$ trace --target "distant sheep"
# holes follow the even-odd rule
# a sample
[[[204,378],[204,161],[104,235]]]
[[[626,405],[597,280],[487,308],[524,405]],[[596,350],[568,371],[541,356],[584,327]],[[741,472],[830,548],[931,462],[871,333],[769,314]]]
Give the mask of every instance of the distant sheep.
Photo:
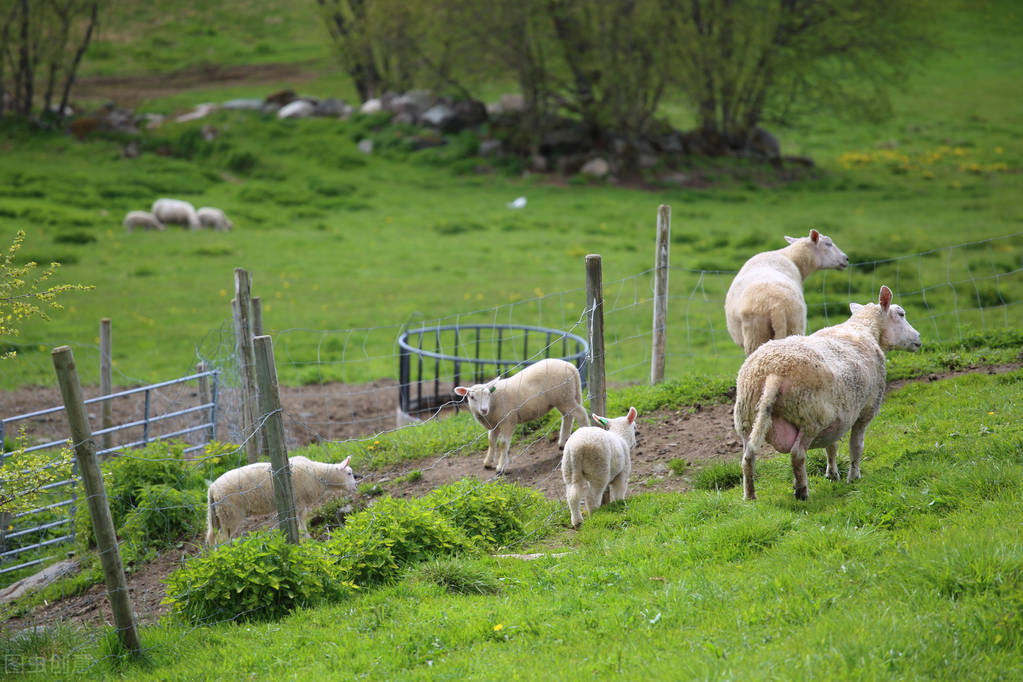
[[[808,237],[801,238],[785,237],[790,246],[780,249],[756,254],[744,264],[732,282],[726,295],[725,307],[727,327],[732,338],[748,355],[767,340],[783,338],[793,334],[804,335],[806,327],[806,308],[803,292],[803,283],[807,276],[819,269],[845,269],[849,258],[826,236],[821,235],[816,229],[811,229]]]
[[[562,463],[562,473],[566,488],[566,496],[571,515],[572,526],[577,527],[582,523],[581,502],[585,495],[589,514],[600,506],[605,490],[609,491],[611,502],[625,499],[631,468],[631,453],[636,444],[636,424],[637,410],[631,406],[627,416],[609,419],[593,414],[594,421],[605,426],[607,430],[593,426],[583,427],[574,432],[565,445]]]
[[[190,229],[199,229],[200,224],[194,206],[189,202],[176,199],[161,198],[154,202],[151,209],[153,214],[162,222],[166,224],[177,224],[186,226]]]
[[[126,214],[122,224],[128,231],[132,231],[136,228],[147,230],[151,230],[162,231],[166,229],[164,224],[152,213],[144,211],[139,211],[135,210]]]
[[[233,226],[233,222],[227,218],[226,214],[220,209],[213,207],[200,207],[197,212],[197,218],[201,227],[212,229],[219,231],[230,231]]]
[[[796,498],[806,500],[808,496],[805,458],[807,449],[825,447],[827,454],[827,478],[838,481],[837,441],[850,431],[850,458],[849,483],[859,479],[865,431],[880,409],[886,386],[885,352],[891,349],[919,350],[921,343],[920,334],[907,322],[903,308],[891,304],[892,292],[887,286],[881,286],[877,305],[850,304],[852,315],[846,322],[822,329],[809,336],[793,336],[766,343],[748,357],[738,373],[734,426],[743,443],[742,467],[745,499],[756,499],[753,476],[755,456],[762,451],[765,441],[781,453],[791,453]]]
[[[213,545],[221,531],[225,533],[228,540],[239,535],[244,522],[248,518],[276,512],[270,462],[258,462],[231,470],[218,477],[209,487],[206,544]],[[301,456],[290,457],[291,477],[300,532],[306,531],[306,519],[313,509],[339,494],[356,492],[356,482],[348,457],[338,465],[314,461]]]
[[[544,416],[552,409],[557,409],[562,417],[558,446],[563,448],[571,432],[573,416],[583,427],[589,423],[582,401],[581,379],[578,370],[572,363],[558,359],[545,359],[524,369],[510,378],[493,380],[484,384],[477,384],[469,387],[459,386],[454,389],[457,395],[467,397],[469,409],[479,423],[488,429],[489,446],[484,462],[484,468],[493,468],[496,462],[498,472],[503,473],[507,465],[511,439],[516,425]]]

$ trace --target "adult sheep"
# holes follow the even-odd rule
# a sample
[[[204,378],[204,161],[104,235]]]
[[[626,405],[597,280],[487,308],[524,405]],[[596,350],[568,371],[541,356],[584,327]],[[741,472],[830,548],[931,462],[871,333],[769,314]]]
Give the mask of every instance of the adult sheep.
[[[132,231],[136,228],[147,230],[161,231],[165,230],[165,226],[153,213],[135,210],[126,214],[122,224],[128,231]]]
[[[197,218],[201,227],[221,231],[230,231],[233,226],[233,222],[227,218],[226,214],[221,209],[213,207],[200,207],[197,211]]]
[[[612,502],[625,499],[631,468],[631,453],[636,444],[636,408],[631,406],[626,416],[610,419],[593,414],[593,419],[607,429],[591,426],[580,428],[572,434],[565,445],[562,461],[562,473],[573,527],[578,527],[582,523],[581,502],[585,496],[589,513],[600,507],[605,491],[609,491],[609,500]]]
[[[887,286],[881,286],[877,304],[862,305],[850,303],[852,315],[846,322],[822,329],[809,336],[794,336],[766,343],[748,357],[738,373],[733,425],[743,444],[742,467],[745,499],[755,499],[754,478],[754,460],[767,441],[780,453],[791,453],[795,498],[808,499],[805,459],[807,449],[825,447],[827,454],[827,478],[838,481],[837,441],[849,432],[850,466],[847,482],[859,480],[865,430],[880,410],[886,386],[885,353],[890,349],[918,350],[921,345],[920,334],[907,322],[903,308],[891,304],[892,292]]]
[[[511,439],[516,425],[544,416],[552,409],[557,409],[562,418],[558,446],[563,448],[571,432],[573,416],[584,427],[590,423],[583,405],[580,375],[574,364],[560,359],[546,359],[527,367],[511,377],[504,379],[496,378],[486,383],[467,387],[459,386],[454,389],[456,394],[467,398],[470,411],[478,422],[488,430],[489,447],[484,462],[484,468],[493,468],[496,458],[498,472],[503,473],[507,465]]]
[[[199,229],[200,225],[196,211],[193,205],[186,201],[176,199],[162,198],[154,202],[151,209],[152,213],[162,222],[168,224],[177,224],[185,226],[191,229]]]
[[[756,254],[744,264],[733,280],[726,295],[725,308],[727,327],[734,342],[743,347],[747,356],[767,340],[783,338],[792,334],[804,335],[806,327],[806,307],[803,294],[803,283],[807,276],[819,269],[845,269],[849,259],[833,242],[831,238],[820,234],[816,229],[811,229],[808,237],[799,238],[785,237],[789,245],[781,249]]]
[[[216,479],[209,487],[206,544],[212,545],[221,531],[229,539],[238,536],[246,518],[276,512],[270,462],[258,462],[228,471]],[[292,485],[300,531],[305,533],[307,517],[313,509],[340,493],[353,493],[356,489],[355,477],[349,465],[350,456],[337,465],[314,461],[301,456],[290,457]]]

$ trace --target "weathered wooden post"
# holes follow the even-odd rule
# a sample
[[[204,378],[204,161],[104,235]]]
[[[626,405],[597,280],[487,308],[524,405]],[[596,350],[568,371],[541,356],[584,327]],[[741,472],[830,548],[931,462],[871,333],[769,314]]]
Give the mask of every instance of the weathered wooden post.
[[[657,215],[655,257],[654,286],[653,329],[651,369],[651,385],[664,381],[666,346],[666,326],[667,322],[671,208],[667,205],[659,205]]]
[[[252,297],[251,301],[252,319],[252,333],[253,337],[263,335],[263,325],[262,302],[261,297]]]
[[[231,301],[236,339],[236,346],[242,382],[242,397],[243,403],[241,411],[242,431],[244,435],[248,462],[252,463],[260,460],[260,438],[258,433],[253,432],[257,407],[257,393],[254,370],[251,316],[250,284],[249,273],[241,267],[235,269],[235,281],[236,297]]]
[[[75,445],[76,462],[86,493],[89,510],[118,637],[123,648],[139,655],[141,648],[131,606],[124,571],[103,481],[96,455],[96,451],[71,348],[65,345],[52,350],[52,357],[63,399],[73,441]]]
[[[588,328],[590,352],[587,387],[590,400],[590,411],[602,416],[606,414],[605,360],[604,333],[604,316],[602,286],[602,260],[599,254],[586,255],[586,285]]]
[[[259,402],[263,426],[261,430],[265,433],[270,459],[275,502],[278,510],[278,525],[290,543],[299,544],[298,518],[296,513],[289,460],[285,440],[276,369],[273,354],[272,341],[270,336],[263,335],[254,338],[255,362],[259,387]]]
[[[102,318],[100,322],[100,392],[103,397],[112,394],[112,345],[111,322],[110,318]],[[110,400],[104,400],[102,404],[102,429],[109,429],[113,426],[112,411],[112,404]],[[103,450],[112,448],[112,433],[103,433]]]

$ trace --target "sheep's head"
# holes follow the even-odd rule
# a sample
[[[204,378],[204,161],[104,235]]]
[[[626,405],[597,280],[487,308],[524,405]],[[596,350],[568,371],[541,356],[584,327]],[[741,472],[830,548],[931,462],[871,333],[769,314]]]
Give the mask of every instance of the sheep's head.
[[[353,493],[356,489],[356,477],[352,469],[349,465],[350,457],[346,457],[342,462],[332,466],[331,479],[329,483],[330,487],[341,487]]]
[[[601,425],[609,431],[618,435],[624,438],[628,444],[630,450],[636,446],[636,428],[635,421],[638,413],[635,407],[630,407],[627,415],[622,417],[611,419],[593,413],[592,417],[596,424]]]
[[[921,347],[921,338],[919,333],[907,322],[905,310],[900,306],[891,303],[893,294],[887,286],[882,285],[879,294],[878,305],[880,309],[880,331],[879,344],[883,350],[898,349],[916,351]],[[851,302],[850,307],[851,312],[855,313],[864,306]]]
[[[813,246],[818,269],[831,269],[844,270],[849,264],[848,256],[838,248],[830,237],[821,234],[815,229],[811,229],[807,238]],[[785,236],[786,241],[791,244],[799,240],[793,237]]]
[[[496,391],[497,377],[489,382],[482,384],[478,384],[468,387],[461,386],[455,387],[454,391],[457,395],[462,396],[467,398],[470,411],[484,417],[489,415],[491,395]]]

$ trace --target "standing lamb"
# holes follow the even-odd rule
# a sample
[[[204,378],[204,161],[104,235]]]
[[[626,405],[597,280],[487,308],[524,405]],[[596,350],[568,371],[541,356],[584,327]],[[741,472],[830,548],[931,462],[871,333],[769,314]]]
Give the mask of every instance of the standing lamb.
[[[179,224],[194,230],[200,226],[197,214],[193,205],[186,201],[175,199],[161,198],[154,202],[151,209],[152,213],[161,221],[168,224]]]
[[[747,358],[738,373],[734,426],[743,443],[742,467],[745,499],[754,500],[754,460],[767,441],[780,453],[791,453],[796,499],[808,499],[805,459],[807,449],[825,447],[827,454],[827,478],[838,481],[837,441],[850,431],[850,466],[848,482],[858,481],[866,428],[878,413],[886,387],[885,353],[890,349],[918,350],[921,345],[920,334],[907,322],[903,308],[891,304],[892,292],[887,286],[881,286],[877,304],[862,305],[850,303],[852,315],[846,322],[822,329],[809,336],[794,336],[766,343]]]
[[[224,532],[229,540],[239,534],[246,518],[276,512],[270,462],[258,462],[228,471],[216,479],[208,489],[207,545],[213,545],[220,531]],[[340,493],[353,493],[356,489],[355,477],[349,465],[350,457],[338,464],[313,461],[301,456],[290,457],[292,485],[300,531],[305,533],[307,517],[313,509]]]
[[[197,218],[201,227],[212,229],[219,231],[230,231],[233,226],[233,222],[227,218],[226,214],[220,209],[213,207],[200,207],[197,212]]]
[[[126,214],[122,224],[128,231],[132,231],[136,228],[151,230],[161,231],[165,230],[165,226],[153,213],[135,210]]]
[[[784,237],[790,245],[781,249],[756,254],[744,264],[732,282],[726,295],[725,308],[727,327],[735,343],[742,346],[747,356],[766,341],[805,333],[807,312],[803,294],[803,283],[807,276],[819,269],[846,269],[849,259],[830,239],[812,228],[807,238]]]
[[[503,473],[507,465],[511,439],[516,425],[541,417],[556,408],[562,417],[558,446],[563,448],[571,432],[573,416],[583,427],[589,424],[587,414],[582,404],[582,392],[579,372],[573,363],[558,359],[545,359],[526,368],[510,378],[492,380],[484,384],[477,384],[470,387],[458,386],[454,390],[457,395],[467,397],[469,409],[479,423],[488,429],[489,446],[484,462],[484,468],[493,468],[496,461],[498,473]]]
[[[589,513],[601,506],[605,490],[609,490],[611,502],[622,500],[626,495],[631,468],[631,453],[636,444],[636,408],[630,407],[628,415],[609,420],[593,413],[593,419],[608,430],[593,426],[580,428],[572,434],[565,446],[562,462],[562,472],[573,527],[578,527],[582,523],[581,502],[585,494]]]

